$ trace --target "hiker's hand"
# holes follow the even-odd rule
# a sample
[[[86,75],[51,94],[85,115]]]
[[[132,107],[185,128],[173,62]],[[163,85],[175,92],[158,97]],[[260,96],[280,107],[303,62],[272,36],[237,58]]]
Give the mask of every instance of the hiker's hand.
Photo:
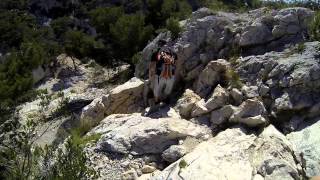
[[[173,58],[170,56],[166,54],[165,53],[164,58],[165,63],[170,64],[174,62]]]

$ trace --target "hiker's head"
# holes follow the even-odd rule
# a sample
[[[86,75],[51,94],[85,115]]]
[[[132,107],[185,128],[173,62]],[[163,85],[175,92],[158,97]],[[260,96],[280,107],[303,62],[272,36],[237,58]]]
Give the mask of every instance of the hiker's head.
[[[162,46],[166,45],[167,41],[163,39],[160,39],[157,43],[158,47],[164,47]]]

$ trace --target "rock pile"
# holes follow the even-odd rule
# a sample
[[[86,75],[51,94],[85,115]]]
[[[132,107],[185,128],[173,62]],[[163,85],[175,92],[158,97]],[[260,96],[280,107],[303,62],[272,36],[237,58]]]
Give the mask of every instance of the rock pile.
[[[88,133],[91,134],[101,133],[100,141],[87,148],[87,152],[93,157],[99,156],[108,157],[117,156],[118,161],[125,164],[137,164],[120,168],[112,163],[98,170],[103,174],[101,179],[109,179],[108,173],[115,170],[120,172],[112,175],[112,179],[153,179],[157,180],[170,179],[245,179],[301,179],[319,175],[319,136],[315,135],[319,128],[319,86],[318,79],[320,42],[304,42],[307,37],[308,23],[314,12],[304,8],[290,8],[279,10],[260,9],[241,14],[226,13],[220,12],[216,13],[204,8],[193,13],[191,17],[183,23],[185,29],[177,40],[172,41],[169,33],[162,33],[151,42],[142,52],[143,58],[136,68],[135,77],[144,77],[147,71],[148,61],[159,39],[167,39],[177,52],[179,60],[178,69],[179,81],[186,85],[177,101],[147,117],[141,116],[143,87],[147,84],[138,78],[134,78],[113,90],[108,94],[95,100],[82,110],[81,119],[89,122],[100,123]],[[99,157],[89,161],[93,164],[100,164]],[[238,54],[242,50],[242,56],[229,58]]]
[[[181,23],[185,28],[178,39],[172,40],[169,33],[162,33],[146,46],[142,53],[142,59],[136,66],[135,77],[120,86],[94,94],[87,85],[83,79],[88,76],[88,67],[80,66],[78,75],[70,77],[73,81],[65,79],[71,87],[86,87],[77,89],[77,95],[67,95],[71,99],[66,103],[79,110],[77,122],[91,129],[87,135],[100,134],[100,139],[95,143],[87,144],[85,150],[89,158],[88,164],[100,172],[101,179],[153,179],[157,180],[170,179],[258,179],[306,179],[320,174],[320,149],[318,132],[320,128],[319,124],[320,96],[320,64],[319,42],[305,42],[308,35],[308,21],[313,17],[313,11],[305,8],[290,8],[279,10],[260,9],[241,14],[235,13],[213,12],[203,7],[192,14],[189,19]],[[141,115],[144,109],[143,92],[148,83],[144,80],[151,54],[160,39],[167,39],[178,55],[177,79],[181,89],[180,95],[173,101],[147,117]],[[57,74],[60,78],[68,76],[70,63]],[[38,108],[38,102],[34,102],[36,108],[22,108],[20,115]]]

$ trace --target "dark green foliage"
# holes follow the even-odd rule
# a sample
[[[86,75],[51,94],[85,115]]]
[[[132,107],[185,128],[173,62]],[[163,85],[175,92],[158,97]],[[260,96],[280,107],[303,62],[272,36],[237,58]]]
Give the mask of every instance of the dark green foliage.
[[[224,80],[227,84],[228,85],[232,87],[232,88],[236,88],[241,89],[242,85],[243,87],[243,82],[242,84],[239,74],[232,69],[228,69],[225,73],[224,76]]]
[[[0,9],[14,9],[23,10],[27,9],[29,0],[1,0],[0,3]]]
[[[67,141],[65,144],[65,150],[63,151],[62,149],[58,149],[56,157],[56,161],[54,165],[50,168],[46,177],[42,177],[42,178],[56,180],[62,180],[66,179],[71,180],[88,179],[88,177],[96,177],[97,173],[92,169],[87,167],[86,164],[87,158],[84,152],[83,151],[83,146],[82,141],[78,141],[77,137],[71,136]],[[48,150],[47,150],[46,154],[51,154],[53,153],[49,151],[54,151],[53,148]]]
[[[110,34],[110,25],[115,23],[118,19],[120,17],[124,14],[124,11],[122,7],[108,7],[104,8],[99,8],[95,9],[90,12],[91,22],[92,24],[101,35],[104,38],[108,39],[108,37]]]
[[[33,37],[37,35],[37,32],[33,29],[36,29],[36,23],[34,18],[24,12],[14,11],[0,11],[0,39],[1,43],[0,48],[6,49],[13,48],[11,47],[19,48],[21,43],[25,40],[29,40],[34,38]]]
[[[31,88],[33,84],[31,73],[33,69],[41,66],[45,66],[55,59],[57,55],[63,52],[71,56],[83,59],[92,58],[101,64],[112,66],[117,63],[126,62],[134,65],[137,61],[133,56],[144,48],[148,41],[157,34],[155,30],[167,28],[177,37],[180,31],[177,25],[177,21],[188,17],[191,12],[191,8],[187,1],[183,0],[141,0],[123,1],[116,3],[108,1],[92,0],[56,0],[63,5],[46,9],[41,4],[46,0],[0,0],[0,53],[4,56],[2,62],[7,62],[0,65],[0,109],[1,113],[9,114],[14,111],[13,107],[24,100],[29,99],[30,95],[22,96],[27,92],[27,94],[32,94]],[[96,36],[88,24],[93,26],[97,32]],[[46,22],[46,17],[52,18],[52,21]],[[171,19],[166,20],[171,17],[176,20]]]
[[[202,6],[204,6],[208,7],[213,10],[218,11],[244,11],[248,9],[252,9],[261,7],[262,3],[262,1],[260,0],[202,0],[201,3]]]
[[[64,145],[65,146],[64,150],[53,146],[46,146],[43,148],[39,147],[34,144],[35,133],[34,133],[36,125],[34,121],[28,121],[26,125],[21,126],[19,131],[15,130],[10,136],[5,138],[1,137],[0,148],[0,167],[4,167],[1,173],[2,179],[47,179],[51,180],[64,179],[73,180],[84,179],[88,179],[88,177],[96,177],[97,173],[92,169],[86,166],[87,157],[83,151],[83,148],[86,143],[91,141],[95,141],[100,138],[100,134],[84,137],[79,136],[79,134],[72,134],[68,139]]]
[[[176,39],[181,31],[182,31],[182,28],[181,28],[178,20],[173,18],[169,18],[168,20],[167,18],[166,25],[166,29],[167,29],[172,33],[173,39]]]
[[[69,17],[63,16],[65,17],[61,17],[56,19],[52,21],[50,25],[54,32],[57,38],[61,38],[68,30],[72,29],[74,25],[73,20]]]
[[[39,155],[36,150],[33,154],[32,149],[34,135],[35,125],[32,121],[28,121],[26,125],[22,126],[20,131],[13,131],[10,138],[6,139],[2,139],[0,146],[1,148],[0,165],[6,168],[3,174],[4,174],[5,179],[27,179],[32,176],[33,176],[36,168],[36,163],[39,159]]]
[[[180,169],[186,168],[188,164],[187,163],[183,158],[181,161],[180,159],[179,166]]]
[[[314,16],[314,18],[311,23],[310,26],[310,32],[312,40],[320,41],[320,11],[317,11]]]
[[[147,10],[146,15],[146,20],[147,24],[151,24],[157,29],[162,27],[165,26],[166,20],[171,17],[173,17],[180,20],[185,19],[190,15],[192,11],[191,7],[186,0],[168,0],[164,1],[160,0],[147,0],[146,3]]]
[[[143,53],[139,52],[135,54],[132,58],[131,62],[134,64],[135,64],[139,63],[142,58],[142,54]]]
[[[165,0],[167,1],[163,1],[161,8],[161,16],[167,19],[171,17],[173,17],[181,20],[182,19],[186,19],[190,15],[192,11],[190,6],[187,1],[181,0]]]
[[[5,109],[11,105],[14,105],[16,100],[20,96],[17,96],[29,90],[33,83],[33,81],[30,70],[35,68],[42,64],[45,61],[46,55],[44,48],[39,43],[33,42],[30,42],[21,44],[21,50],[17,51],[17,50],[12,51],[10,55],[7,56],[4,64],[0,64],[0,98],[1,100],[0,105],[0,109]]]
[[[144,17],[144,16],[140,14],[137,14],[133,15],[124,15],[118,19],[116,23],[111,25],[110,30],[111,36],[115,45],[117,55],[122,58],[124,59],[128,59],[127,62],[130,61],[132,56],[137,52],[143,48],[143,47],[151,37],[153,33],[153,28],[151,25],[145,26]]]
[[[103,44],[100,43],[96,41],[95,40],[94,38],[80,31],[75,31],[71,30],[65,33],[65,40],[64,44],[65,52],[69,55],[79,58],[90,57],[93,55],[95,49],[103,48]]]

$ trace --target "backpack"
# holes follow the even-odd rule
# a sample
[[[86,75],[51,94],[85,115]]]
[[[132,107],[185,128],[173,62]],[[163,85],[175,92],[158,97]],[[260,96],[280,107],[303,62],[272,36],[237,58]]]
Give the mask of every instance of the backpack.
[[[167,47],[166,47],[159,49],[157,56],[157,69],[159,73],[160,71],[160,76],[166,79],[170,78],[174,75],[175,71],[175,61],[177,60],[177,56],[175,52],[173,52],[173,50]],[[171,58],[174,61],[170,61]]]

